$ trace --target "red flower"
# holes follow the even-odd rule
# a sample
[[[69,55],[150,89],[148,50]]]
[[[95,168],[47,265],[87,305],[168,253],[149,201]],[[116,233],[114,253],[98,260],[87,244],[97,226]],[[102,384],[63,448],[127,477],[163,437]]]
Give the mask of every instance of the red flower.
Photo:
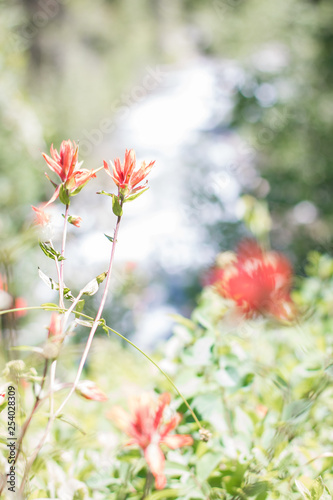
[[[281,319],[291,319],[295,310],[290,295],[292,276],[292,268],[286,257],[274,251],[264,252],[255,241],[246,241],[240,244],[237,255],[221,268],[217,268],[212,272],[209,280],[219,294],[234,301],[242,312],[248,317],[252,317],[258,314],[268,314]]]
[[[20,297],[14,298],[8,291],[8,287],[7,280],[0,273],[0,309],[3,310],[11,308],[24,308],[28,305],[25,299]],[[21,310],[23,311],[16,311],[14,314],[16,318],[21,317],[25,315],[27,311]]]
[[[32,208],[34,211],[36,215],[35,216],[35,224],[37,224],[43,226],[47,225],[50,221],[50,218],[41,207],[39,208],[32,206]]]
[[[78,216],[69,216],[68,218],[68,222],[76,227],[78,227],[79,228],[82,221],[82,218]]]
[[[2,405],[5,399],[6,395],[6,393],[0,393],[0,406]]]
[[[87,380],[85,381],[80,381],[77,386],[76,388],[76,392],[80,395],[86,399],[96,401],[103,402],[108,400],[108,398],[106,394],[92,381]]]
[[[20,308],[22,309],[27,307],[27,302],[24,298],[20,297],[17,297],[14,302],[14,308],[20,309]],[[20,310],[22,311],[16,311],[15,314],[16,317],[21,317],[26,315],[26,311],[24,310]]]
[[[56,313],[52,313],[51,318],[50,324],[48,330],[48,338],[53,342],[57,342],[61,341],[63,336],[62,323],[62,317],[60,314]]]
[[[112,172],[106,160],[103,163],[107,174],[111,176],[118,188],[121,194],[125,197],[144,189],[148,181],[143,184],[139,185],[150,172],[155,162],[156,161],[150,162],[147,166],[144,160],[141,164],[140,167],[136,168],[136,158],[134,150],[126,150],[124,162],[122,165],[120,159],[116,158],[112,167]]]
[[[67,197],[73,196],[79,193],[84,186],[91,178],[96,177],[96,171],[84,169],[78,170],[82,163],[78,163],[78,147],[75,143],[68,140],[66,141],[62,141],[60,148],[60,152],[53,148],[53,143],[50,149],[51,157],[44,153],[42,154],[50,169],[60,177],[62,183],[58,186],[51,181],[56,187],[55,193],[47,204],[52,203],[59,196],[61,185],[66,191]]]
[[[112,419],[114,420],[118,427],[128,434],[131,438],[127,445],[137,445],[142,448],[147,462],[150,469],[155,478],[156,489],[163,489],[166,484],[166,478],[164,474],[164,467],[165,457],[160,447],[161,443],[166,445],[172,449],[193,444],[193,438],[189,435],[169,434],[179,423],[182,417],[178,412],[165,423],[163,416],[165,408],[170,402],[170,394],[164,393],[156,400],[151,394],[145,394],[133,398],[130,402],[131,414],[129,414],[119,407],[114,407],[108,415]]]

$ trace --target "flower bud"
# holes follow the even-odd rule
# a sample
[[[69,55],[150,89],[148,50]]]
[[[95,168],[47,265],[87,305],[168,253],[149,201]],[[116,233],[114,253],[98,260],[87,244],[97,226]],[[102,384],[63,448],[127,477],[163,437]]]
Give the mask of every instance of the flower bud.
[[[209,430],[202,428],[199,431],[199,433],[201,441],[206,442],[207,442],[211,439],[212,435],[212,434]]]
[[[104,401],[108,400],[108,398],[106,394],[92,381],[87,380],[85,381],[80,381],[77,387],[76,388],[76,392],[80,395],[86,399],[103,402]]]

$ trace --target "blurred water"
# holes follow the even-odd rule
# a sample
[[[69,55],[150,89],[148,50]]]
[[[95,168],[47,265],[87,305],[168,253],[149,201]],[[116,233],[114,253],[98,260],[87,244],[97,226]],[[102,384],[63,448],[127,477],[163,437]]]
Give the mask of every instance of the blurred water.
[[[117,247],[115,274],[113,278],[113,290],[122,280],[122,265],[129,262],[141,269],[147,276],[148,281],[154,278],[150,275],[157,272],[163,275],[163,283],[154,282],[143,294],[144,304],[136,321],[137,335],[142,346],[155,344],[157,340],[170,332],[171,320],[167,314],[174,312],[189,313],[183,306],[186,302],[185,289],[193,275],[213,262],[216,251],[205,226],[220,220],[235,220],[236,204],[240,191],[240,186],[234,166],[239,163],[239,137],[228,129],[233,103],[233,94],[242,74],[233,62],[201,59],[180,67],[162,68],[163,77],[159,86],[138,102],[131,105],[126,114],[120,112],[115,122],[117,128],[113,134],[106,135],[95,156],[112,160],[118,156],[123,159],[125,149],[135,148],[138,162],[156,160],[156,165],[149,177],[150,190],[132,203],[126,204]],[[115,187],[109,177],[101,172],[98,181],[91,182],[78,207],[78,212],[85,222],[79,232],[75,227],[70,231],[67,255],[73,266],[73,276],[80,276],[80,280],[90,280],[93,267],[97,275],[107,267],[110,244],[102,233],[112,234],[115,220],[111,213],[111,201],[109,197],[94,195],[98,188],[115,192]],[[76,233],[79,243],[71,246],[71,232]],[[212,195],[221,202],[210,205],[209,199]]]

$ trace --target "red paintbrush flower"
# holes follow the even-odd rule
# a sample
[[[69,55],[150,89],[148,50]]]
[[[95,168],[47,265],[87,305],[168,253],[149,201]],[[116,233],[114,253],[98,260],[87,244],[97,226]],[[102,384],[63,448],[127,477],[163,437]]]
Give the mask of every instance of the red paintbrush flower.
[[[8,291],[8,286],[6,277],[3,277],[0,273],[0,309],[3,310],[7,309],[12,308],[22,309],[27,307],[27,303],[25,299],[21,297],[14,298]],[[14,312],[15,317],[18,318],[24,316],[27,312],[23,310]]]
[[[155,484],[157,489],[163,489],[166,484],[166,478],[164,474],[164,467],[165,457],[159,445],[164,444],[173,449],[194,444],[191,435],[169,434],[179,423],[182,417],[178,412],[167,421],[163,419],[165,407],[170,404],[170,394],[164,393],[157,400],[150,394],[145,394],[135,397],[130,400],[130,414],[126,412],[120,407],[115,407],[109,412],[108,416],[113,420],[119,428],[128,434],[131,438],[127,445],[137,445],[143,450],[146,460],[151,471],[155,478]]]
[[[42,226],[43,226],[47,225],[50,221],[50,217],[49,216],[41,207],[39,208],[32,206],[33,211],[34,209],[35,215],[35,224]]]
[[[55,343],[61,342],[63,338],[62,321],[63,320],[62,315],[61,315],[57,313],[52,313],[51,318],[50,324],[48,330],[48,338],[53,342],[57,342]]]
[[[79,169],[83,162],[78,163],[78,146],[73,142],[69,140],[65,141],[62,141],[59,152],[53,148],[53,143],[50,149],[51,157],[42,152],[42,154],[50,169],[58,175],[62,182],[59,186],[51,181],[56,188],[56,191],[47,204],[47,205],[51,203],[60,196],[61,201],[69,203],[69,197],[78,194],[91,178],[96,177],[96,170]],[[61,193],[61,188],[63,188],[64,193]]]
[[[80,381],[75,389],[77,393],[86,399],[100,402],[104,402],[108,400],[108,396],[92,381],[87,380],[85,381]]]
[[[150,162],[147,166],[144,160],[141,164],[140,167],[136,168],[136,158],[134,150],[126,150],[124,162],[122,165],[120,159],[116,158],[112,167],[112,171],[106,161],[103,162],[106,173],[110,176],[118,187],[120,193],[125,198],[138,192],[146,187],[147,181],[143,184],[139,185],[147,176],[150,172],[155,162],[156,161]]]
[[[294,313],[294,306],[290,294],[292,279],[292,268],[286,257],[279,253],[271,251],[267,252],[263,251],[255,241],[245,241],[239,245],[237,255],[222,267],[214,269],[210,274],[209,281],[218,293],[224,297],[233,300],[241,311],[248,317],[252,317],[258,314],[267,314],[282,319],[291,319]]]

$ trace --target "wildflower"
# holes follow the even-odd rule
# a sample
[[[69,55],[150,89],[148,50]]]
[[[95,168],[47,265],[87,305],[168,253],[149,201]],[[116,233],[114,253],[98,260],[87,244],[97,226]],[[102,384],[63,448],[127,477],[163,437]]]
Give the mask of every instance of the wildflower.
[[[17,297],[14,301],[14,308],[17,309],[22,309],[27,307],[27,302],[24,298],[20,297]],[[22,317],[26,315],[26,311],[25,310],[15,311],[15,316],[19,318],[20,317]]]
[[[103,402],[109,399],[108,398],[106,394],[92,381],[87,380],[85,381],[81,381],[79,382],[77,387],[76,388],[76,392],[80,395],[86,399],[91,400],[102,402]]]
[[[78,163],[78,147],[75,143],[69,140],[61,142],[60,152],[53,148],[53,143],[50,149],[51,157],[44,153],[42,154],[50,169],[58,175],[62,181],[60,185],[57,185],[51,181],[56,188],[56,190],[54,194],[46,205],[50,204],[60,196],[60,200],[65,204],[69,204],[69,198],[79,193],[91,178],[96,177],[96,171],[84,169],[80,169],[82,162]]]
[[[286,257],[279,253],[271,251],[267,252],[263,251],[255,241],[244,241],[240,246],[234,259],[231,259],[222,266],[217,268],[210,274],[209,281],[220,295],[234,301],[239,309],[248,317],[252,317],[258,314],[268,314],[281,319],[290,319],[294,313],[294,308],[290,293],[292,277],[292,268]]]
[[[172,449],[185,446],[192,445],[194,439],[189,435],[169,434],[179,423],[182,417],[179,413],[173,415],[168,421],[164,421],[163,415],[166,406],[170,404],[170,394],[164,393],[156,401],[151,394],[145,394],[132,398],[130,402],[131,414],[129,414],[119,407],[114,407],[108,415],[113,420],[119,428],[128,434],[131,438],[127,445],[136,445],[142,448],[146,460],[151,471],[155,478],[155,484],[157,489],[163,489],[166,484],[166,478],[164,474],[164,467],[165,457],[159,445],[165,444]]]
[[[8,291],[8,286],[6,278],[0,274],[0,310],[3,310],[13,308],[24,308],[28,305],[25,299],[21,297],[14,298]],[[25,315],[27,311],[17,311],[14,313],[17,318]]]
[[[119,194],[125,199],[134,194],[142,190],[146,187],[148,181],[146,180],[144,184],[140,184],[147,176],[150,172],[155,162],[156,161],[150,162],[147,166],[144,160],[141,164],[140,167],[136,168],[136,158],[134,150],[126,150],[124,162],[122,165],[120,159],[116,158],[112,167],[112,172],[106,160],[103,162],[106,173],[110,176],[118,187]]]
[[[48,338],[53,342],[58,342],[63,339],[62,338],[63,334],[62,327],[62,318],[60,314],[56,313],[52,313],[51,318],[50,324],[48,330]]]
[[[34,209],[35,215],[35,224],[42,226],[43,226],[47,225],[50,221],[50,217],[46,213],[41,207],[39,208],[32,206],[33,211]]]
[[[69,216],[68,218],[68,222],[76,227],[78,227],[79,228],[82,221],[82,218],[78,216]]]

